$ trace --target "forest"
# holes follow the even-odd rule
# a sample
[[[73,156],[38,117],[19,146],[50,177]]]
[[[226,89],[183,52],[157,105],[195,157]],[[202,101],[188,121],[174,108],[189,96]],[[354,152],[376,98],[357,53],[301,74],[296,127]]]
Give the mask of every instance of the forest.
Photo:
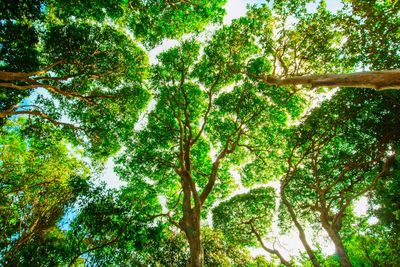
[[[357,267],[400,266],[400,0],[31,0],[0,0],[0,266],[99,266],[266,267],[291,266],[318,267],[353,266]],[[229,4],[248,2],[243,14],[227,21]]]

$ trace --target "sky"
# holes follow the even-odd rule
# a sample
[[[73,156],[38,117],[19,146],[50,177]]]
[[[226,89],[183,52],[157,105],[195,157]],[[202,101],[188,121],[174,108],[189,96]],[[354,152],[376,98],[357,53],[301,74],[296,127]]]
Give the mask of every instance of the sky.
[[[246,6],[249,4],[260,4],[266,2],[262,0],[228,0],[226,7],[226,15],[224,18],[224,24],[230,24],[233,19],[241,17],[246,14]],[[279,236],[279,241],[277,247],[284,256],[297,255],[304,250],[296,231],[294,231],[284,236]],[[114,166],[113,160],[109,158],[105,170],[100,178],[103,181],[111,188],[117,188],[125,184],[125,182],[119,180],[113,170]],[[178,40],[166,40],[161,44],[149,52],[149,59],[151,64],[157,63],[157,55],[163,51],[179,44]],[[328,255],[334,253],[334,245],[327,239],[327,235],[323,233],[319,233],[318,241],[322,246],[324,253]],[[357,216],[361,216],[366,213],[367,207],[367,198],[363,198],[355,203],[355,212]],[[135,127],[135,130],[138,130],[144,126],[147,120],[145,114],[154,108],[155,102],[151,102],[147,110],[141,117]],[[339,0],[327,0],[327,6],[328,10],[335,12],[343,7]],[[307,5],[307,9],[311,12],[315,11],[319,1],[314,1],[316,2]],[[251,249],[251,254],[255,255],[262,254],[269,256],[261,249]],[[278,228],[274,226],[273,232],[278,236]],[[312,236],[311,229],[306,229],[307,234]],[[242,189],[236,193],[242,193],[246,191],[243,187]],[[212,31],[216,28],[212,26],[207,30]],[[270,186],[277,187],[276,185],[272,185]],[[241,179],[237,177],[234,179]]]

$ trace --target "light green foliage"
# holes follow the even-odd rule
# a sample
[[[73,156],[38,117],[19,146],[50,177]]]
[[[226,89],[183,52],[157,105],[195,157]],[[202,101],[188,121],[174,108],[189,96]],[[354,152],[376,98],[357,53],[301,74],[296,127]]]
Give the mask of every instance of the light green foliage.
[[[65,145],[50,135],[46,139],[34,138],[24,135],[27,125],[22,122],[14,125],[10,123],[6,125],[7,132],[2,132],[0,136],[0,180],[1,185],[0,232],[2,237],[0,243],[1,262],[11,265],[20,262],[30,266],[30,260],[25,258],[26,262],[19,258],[22,249],[50,236],[55,232],[54,227],[65,211],[75,200],[88,177],[88,169],[83,162],[70,155]],[[37,251],[30,251],[32,259],[37,256]]]
[[[337,24],[337,16],[328,11],[325,3],[321,0],[315,13],[309,13],[305,8],[304,2],[299,6],[284,5],[281,10],[279,8],[275,19],[276,29],[275,42],[272,44],[275,66],[272,74],[286,77],[291,76],[312,74],[335,73],[341,73],[350,71],[352,66],[345,60],[341,46],[342,39],[345,37]],[[291,14],[297,21],[293,24],[287,24]]]
[[[72,24],[63,26],[55,26],[49,29],[45,37],[45,45],[43,55],[47,66],[53,62],[63,62],[53,68],[51,78],[42,78],[50,80],[44,83],[54,86],[67,93],[66,95],[56,92],[52,96],[59,101],[59,110],[53,110],[48,108],[46,99],[39,99],[39,106],[50,115],[57,111],[59,115],[66,114],[71,121],[79,127],[78,134],[86,134],[90,139],[92,149],[101,155],[117,152],[119,142],[129,135],[138,117],[138,112],[142,110],[147,102],[149,96],[142,83],[147,73],[147,57],[142,49],[136,45],[125,35],[109,27],[99,27],[86,24]]]
[[[394,266],[398,261],[400,222],[398,157],[400,134],[399,93],[358,89],[339,90],[333,97],[310,109],[313,97],[326,91],[325,87],[313,92],[302,86],[275,86],[280,80],[304,75],[351,72],[361,68],[378,70],[399,68],[399,0],[345,0],[343,10],[333,14],[327,8],[327,1],[273,1],[248,8],[246,16],[233,20],[230,25],[221,25],[227,0],[114,0],[108,1],[0,0],[0,264],[15,266],[185,266],[194,251],[200,254],[203,250],[205,266],[276,266],[262,257],[251,258],[245,247],[260,245],[289,265],[277,250],[267,248],[261,240],[268,239],[276,209],[275,190],[264,185],[270,181],[281,179],[283,192],[277,218],[283,233],[293,229],[292,219],[283,203],[286,196],[303,228],[326,229],[332,237],[336,231],[354,266]],[[86,155],[98,171],[106,158],[122,150],[117,160],[116,172],[128,185],[114,190],[88,182],[89,168],[80,158]],[[180,45],[159,53],[157,65],[149,66],[147,50],[161,44],[166,38],[180,40]],[[353,202],[366,194],[372,204],[368,215],[359,218],[353,214]],[[317,243],[315,253],[322,266],[339,266],[338,255],[325,256]],[[215,31],[202,42],[194,38],[211,23],[218,24]],[[261,186],[244,194],[230,196],[239,186],[233,171],[240,174],[240,185],[248,187]],[[203,227],[209,212],[213,212],[214,229]],[[312,266],[305,254],[296,259],[301,266]],[[374,226],[365,222],[373,215],[380,219]],[[211,211],[211,207],[221,199],[228,199]],[[144,113],[149,103],[155,103],[155,107]],[[314,13],[308,10],[310,3],[317,7]],[[188,33],[194,33],[191,38],[181,38]],[[12,115],[26,115],[23,120]]]
[[[398,120],[394,112],[395,101],[390,105],[382,95],[368,91],[362,91],[344,90],[335,95],[332,100],[326,102],[319,108],[315,109],[295,134],[295,139],[292,143],[295,150],[294,155],[302,161],[294,173],[287,192],[293,197],[293,201],[303,203],[295,205],[300,207],[306,205],[310,207],[319,201],[318,190],[324,190],[324,196],[333,210],[340,210],[345,204],[340,199],[351,199],[360,192],[373,183],[374,179],[382,169],[385,160],[390,149],[390,144],[397,141],[397,136],[393,130]],[[381,121],[387,122],[386,127],[382,127]],[[325,124],[320,124],[322,117]]]
[[[267,261],[265,257],[261,255],[257,256],[253,259],[253,261],[247,266],[250,267],[276,267],[277,265],[271,262]]]
[[[230,266],[239,267],[249,266],[252,261],[250,254],[247,250],[228,241],[220,231],[206,227],[203,227],[202,236],[204,244],[204,255],[205,266],[217,266],[226,267]],[[152,242],[153,247],[148,249],[149,253],[150,263],[155,266],[185,266],[189,257],[189,249],[184,236],[183,233],[177,234],[166,230],[163,237],[159,242]]]
[[[120,177],[147,177],[157,182],[159,193],[168,196],[170,205],[176,203],[179,190],[179,178],[176,171],[181,165],[180,152],[187,143],[186,139],[197,140],[190,148],[193,170],[195,181],[202,189],[208,181],[208,175],[212,168],[211,150],[215,149],[219,153],[225,149],[231,151],[241,143],[251,138],[250,130],[265,122],[262,116],[267,111],[266,104],[256,84],[249,81],[241,85],[236,86],[231,92],[219,92],[223,87],[235,81],[243,75],[237,74],[231,79],[229,68],[230,62],[243,66],[250,55],[258,49],[254,43],[245,40],[245,36],[242,31],[238,36],[236,26],[231,26],[220,29],[204,49],[204,55],[199,59],[199,52],[200,44],[192,41],[185,42],[179,47],[173,48],[163,53],[159,57],[160,64],[153,67],[152,86],[157,103],[154,110],[148,115],[148,124],[145,128],[133,136],[127,145],[129,154],[122,158],[120,162],[125,162],[125,157],[129,157],[130,167],[128,176],[124,173]],[[215,191],[219,194],[227,190],[232,180],[229,174],[229,165],[223,165],[218,172],[220,182],[216,186]],[[244,42],[239,49],[230,47],[230,42],[224,42],[228,38],[236,38]],[[239,150],[238,158],[230,157],[236,165],[243,156]],[[221,62],[219,67],[212,61],[217,59]],[[234,21],[234,25],[241,25],[242,21]],[[244,133],[249,134],[249,138]]]
[[[227,201],[220,203],[217,207],[213,209],[213,221],[214,227],[222,231],[227,238],[232,242],[246,246],[258,246],[256,232],[261,236],[265,236],[271,229],[273,215],[275,207],[275,190],[270,187],[251,189],[248,193],[236,195]]]
[[[103,157],[114,153],[119,150],[119,143],[129,135],[140,112],[148,102],[149,96],[144,83],[148,71],[147,56],[137,44],[143,40],[146,44],[155,45],[165,38],[179,38],[185,33],[203,29],[208,23],[220,21],[224,12],[222,8],[224,1],[201,1],[194,3],[183,1],[97,1],[93,3],[89,1],[20,1],[16,7],[7,3],[1,17],[3,25],[0,35],[2,61],[0,69],[21,74],[29,72],[35,73],[9,82],[8,77],[0,79],[5,88],[0,91],[1,102],[0,121],[14,114],[30,114],[66,127],[65,131],[70,132],[71,142],[78,142],[88,148],[84,151],[97,157]],[[17,105],[20,100],[30,94],[29,88],[45,88],[52,97],[40,97],[35,101],[30,101],[29,105]],[[133,33],[134,41],[128,34],[130,29]]]

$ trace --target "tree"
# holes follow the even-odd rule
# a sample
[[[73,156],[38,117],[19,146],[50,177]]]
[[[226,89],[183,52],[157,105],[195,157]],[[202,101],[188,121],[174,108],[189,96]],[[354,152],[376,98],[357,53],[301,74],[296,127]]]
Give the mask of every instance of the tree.
[[[250,135],[250,129],[267,122],[261,119],[263,113],[268,112],[268,103],[262,96],[263,87],[258,88],[250,79],[230,92],[223,93],[221,89],[240,79],[242,75],[232,75],[226,65],[233,61],[236,65],[245,64],[251,54],[260,49],[246,35],[251,29],[243,20],[237,20],[231,26],[222,28],[204,49],[204,56],[199,57],[199,44],[192,41],[183,42],[181,46],[170,49],[159,56],[160,63],[153,68],[152,86],[157,102],[155,109],[148,114],[148,124],[128,141],[125,155],[120,159],[121,177],[130,181],[137,179],[154,181],[157,192],[167,198],[168,207],[174,209],[180,206],[182,210],[174,214],[168,213],[164,214],[173,224],[184,232],[190,244],[192,266],[201,266],[203,261],[203,249],[201,243],[201,223],[202,210],[210,206],[215,198],[211,193],[215,189],[220,194],[224,192],[231,180],[228,173],[230,164],[229,159],[234,153],[240,143],[245,141]],[[217,155],[212,158],[208,155],[213,148]],[[234,41],[235,47],[230,46]],[[178,223],[174,218],[179,218]],[[269,118],[268,114],[263,118]]]
[[[140,266],[145,266],[148,258],[148,252],[154,244],[160,241],[164,227],[162,222],[152,222],[149,218],[149,214],[156,212],[160,212],[160,206],[154,193],[150,192],[141,194],[140,199],[132,190],[132,188],[124,188],[119,190],[107,189],[104,185],[98,186],[91,185],[80,197],[75,204],[78,207],[75,212],[76,214],[71,221],[65,233],[66,255],[64,263],[69,266],[73,266],[78,262],[83,262],[88,265],[116,265],[120,264]]]
[[[69,155],[67,148],[61,141],[56,141],[59,136],[55,134],[49,135],[48,139],[32,138],[27,137],[24,133],[26,125],[20,121],[18,125],[6,124],[7,132],[0,135],[0,146],[1,150],[0,157],[1,185],[2,189],[0,201],[1,205],[0,213],[1,237],[0,246],[1,262],[6,265],[14,265],[22,261],[21,254],[25,248],[30,246],[53,231],[52,229],[68,207],[74,202],[88,177],[88,167],[81,161]],[[31,254],[32,260],[35,255]]]
[[[300,127],[299,132],[296,132],[288,158],[288,170],[286,176],[282,179],[281,192],[282,198],[286,198],[290,206],[284,201],[288,209],[299,212],[301,217],[320,223],[334,243],[342,266],[351,266],[339,232],[344,218],[354,200],[375,188],[379,181],[387,176],[396,155],[390,149],[392,142],[398,140],[396,126],[397,119],[395,114],[388,112],[394,110],[393,102],[385,100],[381,95],[367,91],[361,92],[341,91],[330,101],[322,104],[320,108],[315,109]],[[387,127],[382,127],[379,122],[385,121]],[[324,125],[318,124],[322,116],[324,120]]]
[[[124,35],[108,27],[99,27],[86,24],[54,26],[46,32],[44,51],[41,56],[43,61],[49,62],[47,67],[39,71],[29,73],[11,72],[4,72],[0,73],[0,79],[6,81],[0,85],[10,90],[22,91],[40,88],[44,88],[51,94],[50,98],[39,97],[34,103],[18,104],[12,106],[0,113],[4,117],[12,115],[26,114],[40,117],[54,123],[63,125],[77,131],[80,135],[85,134],[90,138],[92,146],[101,154],[113,153],[118,150],[118,142],[123,136],[128,134],[133,127],[139,112],[147,102],[148,95],[141,84],[146,74],[147,60],[143,50],[133,43]],[[68,116],[69,122],[58,122],[63,114]]]
[[[275,37],[269,43],[274,53],[274,72],[269,75],[265,74],[257,75],[248,71],[248,76],[260,79],[270,85],[284,86],[289,85],[296,86],[305,85],[311,87],[336,87],[369,88],[379,90],[400,89],[400,73],[397,69],[399,65],[398,44],[398,36],[395,30],[400,26],[397,13],[398,4],[391,1],[375,1],[367,4],[363,1],[356,1],[345,2],[343,10],[337,14],[333,14],[327,10],[325,1],[321,1],[315,13],[309,13],[305,7],[306,3],[312,1],[294,1],[290,2],[274,1],[275,21]],[[287,25],[288,16],[294,16],[297,21],[293,25]],[[360,66],[372,71],[358,72],[353,71]]]
[[[396,263],[398,244],[397,161],[400,119],[398,93],[387,89],[399,89],[399,4],[395,1],[345,1],[343,10],[335,14],[328,11],[324,0],[320,1],[314,13],[306,9],[312,0],[273,1],[271,11],[267,5],[250,6],[247,15],[215,30],[203,43],[193,38],[208,25],[222,21],[224,0],[212,1],[188,0],[88,1],[20,0],[12,2],[0,0],[3,8],[0,15],[0,132],[0,170],[3,174],[0,186],[4,187],[0,203],[0,258],[4,265],[127,265],[254,266],[275,265],[262,258],[251,259],[245,247],[258,244],[288,266],[293,265],[265,242],[271,227],[271,216],[276,215],[283,230],[296,226],[309,259],[314,266],[349,265],[368,261],[370,265]],[[87,183],[88,168],[79,157],[89,155],[91,160],[103,159],[121,150],[116,170],[128,186],[113,190]],[[320,247],[311,248],[305,228],[326,229],[339,254],[323,258]],[[370,213],[379,216],[380,224],[369,225],[352,214],[353,202],[366,194],[382,207],[371,207]],[[158,55],[159,64],[148,65],[147,50],[163,42],[164,38],[178,38],[182,44]],[[327,87],[350,87],[350,90],[339,90],[334,97],[316,105],[311,100]],[[265,184],[272,180],[281,180],[279,215],[275,213],[275,194]],[[218,200],[225,200],[214,211],[214,224],[221,232],[206,227],[205,220]],[[230,196],[240,186],[257,187],[246,194]],[[305,87],[324,87],[315,93]],[[77,145],[82,145],[84,153],[76,152]],[[19,115],[24,115],[25,121],[20,124]],[[351,231],[357,223],[359,232]]]
[[[217,207],[213,209],[213,221],[214,227],[222,231],[231,242],[243,246],[254,246],[258,243],[265,251],[278,257],[282,264],[286,266],[292,266],[275,247],[268,247],[263,240],[265,236],[271,231],[273,214],[275,211],[275,190],[269,187],[252,189],[247,193],[234,196],[226,202],[220,203]]]

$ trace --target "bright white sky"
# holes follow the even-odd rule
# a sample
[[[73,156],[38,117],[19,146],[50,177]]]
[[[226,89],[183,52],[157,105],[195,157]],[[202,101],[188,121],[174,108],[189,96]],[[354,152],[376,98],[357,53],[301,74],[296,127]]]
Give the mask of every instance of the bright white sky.
[[[246,14],[246,6],[249,4],[260,4],[266,2],[262,0],[228,0],[226,7],[226,15],[224,19],[224,24],[229,24],[233,19],[241,17]],[[276,246],[287,259],[289,255],[298,255],[300,251],[304,251],[303,247],[299,239],[296,231],[286,236],[280,236],[279,239],[281,246]],[[125,184],[125,182],[121,181],[113,171],[114,165],[113,160],[111,159],[107,162],[105,170],[100,180],[105,181],[110,188],[117,188]],[[178,40],[167,40],[149,52],[150,62],[151,64],[157,63],[156,55],[163,51],[179,44]],[[325,233],[320,233],[317,241],[321,244],[323,249],[326,254],[330,254],[334,253],[334,246],[326,237]],[[367,200],[363,198],[355,204],[356,210],[356,215],[360,216],[366,213],[367,205]],[[327,0],[327,8],[334,12],[342,8],[342,5],[339,0]],[[268,256],[262,249],[251,249],[251,253],[254,255],[261,254]],[[136,125],[135,129],[143,127],[147,119],[143,115],[138,125]],[[314,2],[316,3],[312,3],[307,6],[309,11],[315,11],[319,1]],[[272,230],[276,234],[278,233],[277,228]],[[153,108],[155,103],[151,104],[149,109]],[[311,237],[311,231],[307,230],[307,231]]]

